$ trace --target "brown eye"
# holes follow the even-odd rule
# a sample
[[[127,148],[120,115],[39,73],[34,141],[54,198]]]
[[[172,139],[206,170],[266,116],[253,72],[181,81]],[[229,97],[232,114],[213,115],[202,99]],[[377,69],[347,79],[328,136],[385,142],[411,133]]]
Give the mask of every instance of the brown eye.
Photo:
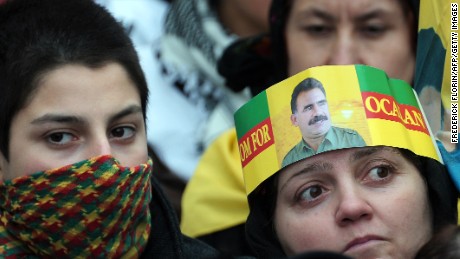
[[[372,168],[369,173],[369,177],[374,180],[381,180],[386,178],[390,176],[390,172],[389,168],[385,167],[374,167],[376,168]]]
[[[119,127],[112,129],[111,133],[111,137],[119,139],[127,139],[133,137],[135,134],[135,129],[131,127],[125,126],[121,127]]]
[[[301,194],[301,199],[304,200],[308,201],[312,201],[319,197],[323,192],[323,190],[320,185],[315,185],[305,189]]]
[[[52,133],[47,136],[47,140],[51,143],[55,145],[64,145],[70,142],[76,138],[72,135],[72,134],[64,132],[54,132],[56,133]]]

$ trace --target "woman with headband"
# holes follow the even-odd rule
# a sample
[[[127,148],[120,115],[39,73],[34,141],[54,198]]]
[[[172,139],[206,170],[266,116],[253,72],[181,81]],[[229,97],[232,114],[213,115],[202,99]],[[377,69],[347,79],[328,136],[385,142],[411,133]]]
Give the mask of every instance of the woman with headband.
[[[388,79],[383,71],[368,66],[357,65],[353,66],[329,66],[307,69],[267,89],[245,105],[235,114],[235,118],[239,147],[250,211],[246,224],[248,242],[258,257],[271,258],[295,255],[311,251],[332,251],[356,258],[413,258],[421,247],[440,229],[457,223],[457,192],[443,164],[426,123],[415,94],[409,85],[401,80]],[[363,137],[365,144],[351,142],[347,145],[333,145],[322,151],[300,157],[286,165],[282,163],[284,157],[300,139],[305,139],[296,127],[291,127],[289,117],[312,113],[320,114],[324,110],[321,106],[330,107],[329,124],[355,130]],[[313,96],[305,104],[297,105],[297,111],[291,111],[290,103],[297,85],[309,78],[314,78],[324,85],[326,95],[312,87],[304,92]],[[323,128],[330,130],[331,126],[325,127],[325,120],[312,125],[318,129]],[[347,90],[339,94],[332,91],[339,87]],[[322,138],[322,143],[333,143],[327,136]]]

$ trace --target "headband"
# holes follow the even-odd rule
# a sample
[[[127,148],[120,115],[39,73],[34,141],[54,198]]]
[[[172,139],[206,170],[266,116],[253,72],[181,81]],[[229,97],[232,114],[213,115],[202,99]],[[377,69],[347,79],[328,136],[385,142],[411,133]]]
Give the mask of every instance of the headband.
[[[317,153],[346,148],[369,146],[387,146],[407,149],[418,155],[431,158],[443,163],[426,119],[416,94],[410,85],[401,80],[389,78],[384,71],[373,67],[362,65],[346,65],[344,66],[323,66],[310,68],[299,73],[266,89],[240,108],[235,114],[235,121],[240,157],[243,168],[246,192],[247,196],[261,183],[284,167],[295,162],[316,154],[312,154],[301,157],[297,156],[297,160],[291,161],[285,157],[297,147],[308,149],[308,143],[302,136],[300,127],[294,126],[292,120],[291,101],[293,90],[305,79],[312,78],[320,82],[325,91],[325,97],[329,113],[328,119],[331,126],[323,140],[325,148]],[[315,88],[305,91],[309,92]]]

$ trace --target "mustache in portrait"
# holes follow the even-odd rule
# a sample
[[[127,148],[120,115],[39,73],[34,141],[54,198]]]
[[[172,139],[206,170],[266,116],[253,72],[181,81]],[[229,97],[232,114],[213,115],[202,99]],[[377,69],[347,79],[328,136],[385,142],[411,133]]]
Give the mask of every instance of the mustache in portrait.
[[[324,115],[319,115],[314,117],[309,121],[308,125],[312,125],[316,123],[321,121],[325,121],[328,120],[328,117]]]

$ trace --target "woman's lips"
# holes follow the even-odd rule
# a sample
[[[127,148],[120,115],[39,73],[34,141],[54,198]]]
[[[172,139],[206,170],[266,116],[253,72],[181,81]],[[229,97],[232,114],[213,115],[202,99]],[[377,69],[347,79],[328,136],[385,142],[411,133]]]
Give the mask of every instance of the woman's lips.
[[[369,242],[376,241],[381,241],[384,239],[380,237],[372,235],[369,235],[367,236],[356,238],[347,244],[343,252],[344,253],[350,250],[360,247],[369,243]]]

